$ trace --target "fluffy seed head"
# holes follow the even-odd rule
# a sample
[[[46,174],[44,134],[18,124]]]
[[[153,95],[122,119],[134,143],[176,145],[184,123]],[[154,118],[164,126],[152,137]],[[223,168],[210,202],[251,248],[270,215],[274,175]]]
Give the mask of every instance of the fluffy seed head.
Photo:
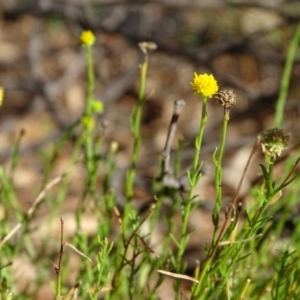
[[[283,131],[277,128],[271,128],[273,129],[268,129],[262,132],[261,137],[261,143],[262,151],[268,155],[273,157],[280,156],[283,150],[287,148],[289,140],[289,136],[285,135]]]

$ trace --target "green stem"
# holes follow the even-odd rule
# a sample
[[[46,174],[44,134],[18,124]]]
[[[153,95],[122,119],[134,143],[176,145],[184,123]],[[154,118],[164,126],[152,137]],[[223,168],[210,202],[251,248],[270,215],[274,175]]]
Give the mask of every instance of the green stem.
[[[141,123],[142,115],[142,109],[144,101],[146,78],[148,63],[147,55],[141,67],[140,77],[140,81],[138,97],[138,103],[132,117],[132,129],[134,138],[134,142],[132,155],[131,160],[131,165],[126,175],[126,198],[130,203],[133,195],[133,184],[135,176],[136,165],[138,160],[139,152],[141,143],[140,132]]]
[[[195,140],[195,151],[193,159],[193,165],[192,170],[189,177],[190,187],[187,202],[183,204],[182,214],[181,237],[176,259],[176,265],[175,267],[177,272],[181,272],[184,271],[181,264],[181,259],[184,252],[186,248],[189,238],[187,231],[188,224],[188,220],[192,210],[192,204],[194,199],[193,197],[195,188],[201,177],[201,163],[199,166],[199,159],[201,148],[204,132],[205,126],[207,122],[207,114],[206,110],[207,102],[207,98],[204,98],[202,102],[202,108],[201,119],[200,123],[199,132]]]
[[[273,184],[273,178],[272,173],[273,175],[273,170],[275,158],[273,156],[269,158],[268,165],[268,170],[267,187],[267,199],[270,200],[273,195],[273,189],[274,191]]]
[[[87,102],[85,116],[89,118],[89,122],[93,122],[92,117],[93,119],[93,108],[94,94],[95,81],[93,65],[92,46],[87,46],[86,49],[87,71],[88,79],[88,89]],[[88,183],[89,189],[92,190],[93,184],[95,177],[94,171],[95,169],[93,157],[94,157],[93,140],[93,126],[87,126],[85,134],[86,138],[85,141],[86,152],[87,164],[87,168],[89,176]]]
[[[146,81],[146,77],[148,65],[148,59],[146,56],[145,59],[142,65],[141,70],[141,74],[140,78],[141,78],[139,89],[138,98],[139,103],[143,103],[144,99],[145,89]]]
[[[288,92],[289,87],[289,83],[293,65],[298,45],[300,41],[300,22],[299,22],[292,40],[289,46],[287,57],[285,64],[281,81],[280,90],[279,96],[276,104],[275,121],[275,126],[277,127],[281,127],[283,120],[283,118],[284,108]]]
[[[229,111],[225,111],[223,120],[222,133],[221,140],[217,158],[215,161],[216,168],[215,177],[216,202],[216,204],[214,209],[213,216],[214,230],[213,241],[215,241],[216,234],[218,229],[219,217],[221,207],[222,203],[222,190],[221,186],[222,180],[222,171],[221,164],[225,146],[227,131],[227,127],[229,119]],[[202,283],[213,258],[212,252],[210,253],[212,254],[208,256],[207,260],[206,260],[202,269],[198,281],[199,279],[198,287],[202,287],[201,286]]]
[[[131,129],[133,133],[134,142],[133,143],[133,148],[130,167],[126,173],[125,183],[125,187],[126,203],[124,208],[123,219],[123,231],[125,236],[129,226],[129,217],[136,213],[135,211],[133,212],[132,202],[134,181],[136,173],[136,170],[141,142],[140,130],[142,117],[142,110],[144,102],[145,89],[147,69],[148,65],[148,58],[146,53],[140,72],[140,80],[138,97],[138,101],[137,105],[132,114],[131,121]]]
[[[57,280],[56,295],[56,299],[61,299],[61,283],[62,277],[61,279],[62,267],[62,261],[64,249],[64,222],[62,217],[61,220],[61,232],[60,245],[59,262],[57,268]]]
[[[192,173],[193,171],[192,177],[196,177],[196,173],[198,172],[199,167],[198,165],[201,148],[204,132],[205,126],[207,122],[207,114],[206,110],[207,104],[207,97],[204,97],[202,103],[202,107],[201,120],[198,134],[195,141],[195,152],[193,160],[193,166]],[[193,187],[197,184],[196,181]]]
[[[225,111],[223,120],[222,133],[221,140],[217,158],[215,162],[216,169],[215,176],[215,181],[216,199],[216,203],[213,214],[213,223],[215,228],[214,233],[214,239],[218,229],[219,219],[220,212],[222,204],[222,169],[221,167],[224,150],[225,146],[227,130],[227,127],[229,119],[229,111]]]
[[[86,48],[86,52],[88,79],[88,93],[86,110],[86,114],[88,115],[92,115],[93,109],[93,105],[94,97],[93,92],[94,94],[95,81],[93,65],[92,46],[87,46]]]

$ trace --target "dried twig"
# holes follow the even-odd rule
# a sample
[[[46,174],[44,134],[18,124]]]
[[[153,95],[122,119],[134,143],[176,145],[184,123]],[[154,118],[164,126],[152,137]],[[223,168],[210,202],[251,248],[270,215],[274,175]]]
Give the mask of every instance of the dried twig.
[[[196,279],[187,275],[175,273],[167,271],[162,270],[158,270],[157,272],[171,277],[176,278],[188,280],[196,283],[198,283],[200,282]]]
[[[65,297],[64,299],[67,300],[71,300],[73,295],[77,290],[79,287],[81,283],[79,282],[75,284],[68,293]],[[76,299],[75,296],[74,299]]]
[[[182,99],[178,99],[180,100],[175,100],[174,104],[174,108],[172,116],[170,123],[165,145],[162,155],[162,159],[161,174],[158,180],[162,180],[165,186],[171,186],[175,188],[179,188],[181,185],[179,181],[175,178],[172,176],[171,171],[170,163],[171,149],[171,145],[176,131],[178,119],[181,112],[185,105],[185,101]]]

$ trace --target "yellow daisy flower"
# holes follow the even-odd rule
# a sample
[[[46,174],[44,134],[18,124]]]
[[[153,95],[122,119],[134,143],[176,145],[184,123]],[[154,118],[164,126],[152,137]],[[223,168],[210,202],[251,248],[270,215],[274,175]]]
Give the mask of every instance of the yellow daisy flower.
[[[204,74],[200,74],[198,75],[195,71],[193,80],[190,83],[196,94],[202,95],[204,97],[210,98],[217,92],[219,88],[217,82],[213,76],[213,75]]]

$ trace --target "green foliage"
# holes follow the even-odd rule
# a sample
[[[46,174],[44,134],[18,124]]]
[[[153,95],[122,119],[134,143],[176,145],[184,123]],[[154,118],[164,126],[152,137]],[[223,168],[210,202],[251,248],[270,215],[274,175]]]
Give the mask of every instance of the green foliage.
[[[262,178],[260,185],[251,187],[251,198],[244,207],[238,203],[239,189],[222,219],[222,160],[226,142],[227,126],[229,121],[229,107],[224,108],[224,116],[219,149],[215,151],[212,159],[215,165],[215,181],[216,203],[211,215],[214,228],[210,242],[207,246],[205,260],[195,266],[194,275],[186,276],[186,263],[182,259],[187,248],[192,229],[188,227],[189,217],[202,204],[194,190],[202,177],[202,163],[199,159],[208,116],[206,110],[207,98],[203,99],[199,132],[195,140],[195,151],[192,168],[186,171],[189,187],[187,194],[176,186],[168,185],[162,180],[153,183],[154,194],[152,202],[143,215],[139,213],[132,203],[134,185],[142,140],[141,133],[141,120],[144,102],[147,70],[149,45],[140,45],[145,56],[141,66],[139,94],[137,104],[133,111],[130,121],[133,138],[133,149],[130,163],[123,182],[125,205],[121,206],[111,183],[116,170],[115,156],[117,149],[116,143],[99,156],[104,137],[95,134],[95,115],[102,112],[103,106],[94,99],[94,81],[92,51],[92,43],[85,46],[88,67],[87,104],[82,118],[65,131],[49,153],[43,155],[44,165],[43,184],[32,206],[26,213],[22,212],[14,190],[14,173],[19,161],[18,150],[22,134],[12,148],[12,163],[8,171],[0,166],[1,196],[4,211],[0,229],[0,299],[31,299],[49,275],[55,273],[55,279],[52,283],[56,299],[73,299],[76,292],[82,299],[119,299],[157,299],[158,291],[168,275],[173,281],[174,299],[182,299],[182,293],[190,299],[300,299],[299,279],[300,271],[300,246],[299,242],[300,224],[298,215],[291,217],[298,198],[299,177],[294,175],[299,160],[292,157],[284,162],[284,171],[279,179],[274,178],[275,157],[266,157],[266,164],[261,164]],[[65,237],[64,222],[61,218],[60,234],[42,241],[41,250],[37,250],[31,236],[36,212],[42,201],[48,204],[52,223],[59,222],[58,213],[70,190],[72,169],[77,163],[86,166],[86,178],[82,178],[84,187],[77,206],[75,232],[72,237]],[[41,269],[34,286],[34,293],[26,286],[21,294],[14,290],[17,279],[12,277],[12,265],[23,251]],[[69,160],[70,169],[60,176],[50,180],[54,164],[63,150],[67,148],[71,140],[75,140]],[[97,221],[97,233],[88,237],[82,226],[84,213],[91,208]],[[151,241],[156,233],[158,220],[162,220],[166,227],[160,245],[160,253],[156,253]],[[293,229],[287,242],[280,244],[285,224],[289,219],[293,219]],[[57,253],[52,257],[43,257],[51,238],[57,240]],[[70,271],[72,255],[80,256],[75,280]],[[174,164],[175,175],[179,174],[180,146]],[[173,204],[166,214],[161,214],[166,198]],[[183,279],[192,283],[189,291],[181,291]],[[249,158],[249,163],[260,145],[257,141]],[[101,172],[103,178],[100,189],[96,184]],[[15,228],[11,224],[11,219],[16,223]],[[240,174],[242,183],[245,174]],[[75,282],[68,282],[71,276]],[[56,185],[56,192],[51,190]]]

